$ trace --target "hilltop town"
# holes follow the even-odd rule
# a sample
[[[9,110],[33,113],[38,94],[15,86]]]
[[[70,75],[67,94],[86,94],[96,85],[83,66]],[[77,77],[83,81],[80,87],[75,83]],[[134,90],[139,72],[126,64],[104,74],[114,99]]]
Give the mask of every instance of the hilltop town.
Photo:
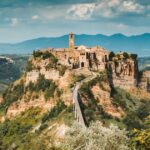
[[[41,49],[34,51],[32,57],[29,58],[27,65],[26,70],[19,79],[13,82],[4,93],[0,101],[0,121],[2,125],[0,125],[0,141],[2,138],[3,145],[9,148],[13,146],[24,147],[27,149],[35,149],[33,144],[28,144],[29,141],[37,146],[37,142],[41,141],[40,143],[48,149],[55,145],[63,140],[68,129],[72,127],[73,122],[75,121],[85,129],[90,126],[93,122],[100,121],[101,130],[104,126],[112,131],[111,126],[112,123],[117,126],[117,131],[123,134],[121,129],[125,129],[131,132],[133,128],[140,129],[145,128],[145,123],[148,119],[150,102],[150,94],[149,71],[140,72],[138,68],[138,62],[137,55],[124,52],[115,53],[111,52],[100,46],[88,47],[82,45],[76,47],[74,34],[70,32],[68,42],[68,48],[51,48]],[[6,128],[6,132],[2,131]],[[14,138],[11,137],[13,133]]]
[[[145,71],[141,75],[138,69],[138,65],[137,56],[136,54],[129,54],[125,52],[121,52],[116,54],[105,49],[103,47],[97,46],[89,48],[83,45],[79,46],[75,46],[75,41],[74,34],[70,32],[69,37],[69,47],[67,48],[62,48],[56,49],[50,48],[42,50],[39,50],[39,52],[49,52],[53,54],[58,60],[57,64],[61,64],[66,66],[73,70],[78,69],[82,70],[86,69],[92,71],[108,71],[111,77],[110,78],[112,86],[120,87],[125,89],[130,88],[137,87],[142,88],[148,91],[150,90],[149,79],[149,71]]]

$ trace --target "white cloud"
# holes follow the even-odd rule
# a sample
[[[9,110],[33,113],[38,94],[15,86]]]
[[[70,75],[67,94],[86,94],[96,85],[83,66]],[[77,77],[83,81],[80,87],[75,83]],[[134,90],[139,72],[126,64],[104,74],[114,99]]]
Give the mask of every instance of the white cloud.
[[[95,3],[85,4],[80,4],[72,5],[67,11],[67,13],[69,17],[69,19],[86,20],[91,19],[95,17],[113,18],[117,16],[120,16],[125,13],[136,13],[138,14],[143,12],[144,10],[144,6],[136,2],[138,1],[134,0],[100,0],[99,1]]]
[[[69,9],[67,11],[68,16],[69,14],[68,18],[71,19],[77,19],[82,20],[89,19],[91,17],[93,10],[94,12],[95,7],[95,3],[91,3],[93,4],[80,4],[74,5]]]
[[[39,19],[39,16],[38,15],[34,15],[30,18],[33,20],[35,20]]]
[[[120,5],[121,11],[128,12],[133,12],[138,13],[143,12],[144,8],[145,7],[137,3],[133,0],[134,1],[129,0],[131,1],[127,0],[129,1],[124,1],[122,5]]]
[[[17,26],[19,23],[19,22],[18,18],[11,18],[11,24],[9,24],[13,27]]]

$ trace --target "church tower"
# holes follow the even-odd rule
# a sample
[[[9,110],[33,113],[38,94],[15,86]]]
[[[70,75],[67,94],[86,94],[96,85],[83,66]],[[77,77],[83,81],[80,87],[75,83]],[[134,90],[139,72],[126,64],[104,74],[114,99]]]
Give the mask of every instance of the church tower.
[[[69,47],[70,49],[74,49],[74,33],[71,32],[69,35]]]

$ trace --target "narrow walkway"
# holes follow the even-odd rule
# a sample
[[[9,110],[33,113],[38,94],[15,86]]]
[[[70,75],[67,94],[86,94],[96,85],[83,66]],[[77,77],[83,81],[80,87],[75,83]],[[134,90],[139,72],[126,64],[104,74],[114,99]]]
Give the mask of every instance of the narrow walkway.
[[[93,79],[97,76],[97,74],[92,72],[92,76],[90,76],[80,82],[76,83],[76,85],[73,91],[73,100],[74,108],[75,118],[77,119],[78,123],[82,125],[84,127],[86,127],[86,125],[82,110],[81,111],[81,107],[79,101],[79,91],[78,91],[80,87],[83,83],[87,82]]]

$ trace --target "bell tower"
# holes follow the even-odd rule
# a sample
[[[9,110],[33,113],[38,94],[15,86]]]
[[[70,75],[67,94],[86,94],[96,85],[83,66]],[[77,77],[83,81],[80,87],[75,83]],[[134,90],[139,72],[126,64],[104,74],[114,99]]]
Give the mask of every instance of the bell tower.
[[[72,33],[69,33],[69,47],[70,49],[74,49],[74,33],[70,32]]]

